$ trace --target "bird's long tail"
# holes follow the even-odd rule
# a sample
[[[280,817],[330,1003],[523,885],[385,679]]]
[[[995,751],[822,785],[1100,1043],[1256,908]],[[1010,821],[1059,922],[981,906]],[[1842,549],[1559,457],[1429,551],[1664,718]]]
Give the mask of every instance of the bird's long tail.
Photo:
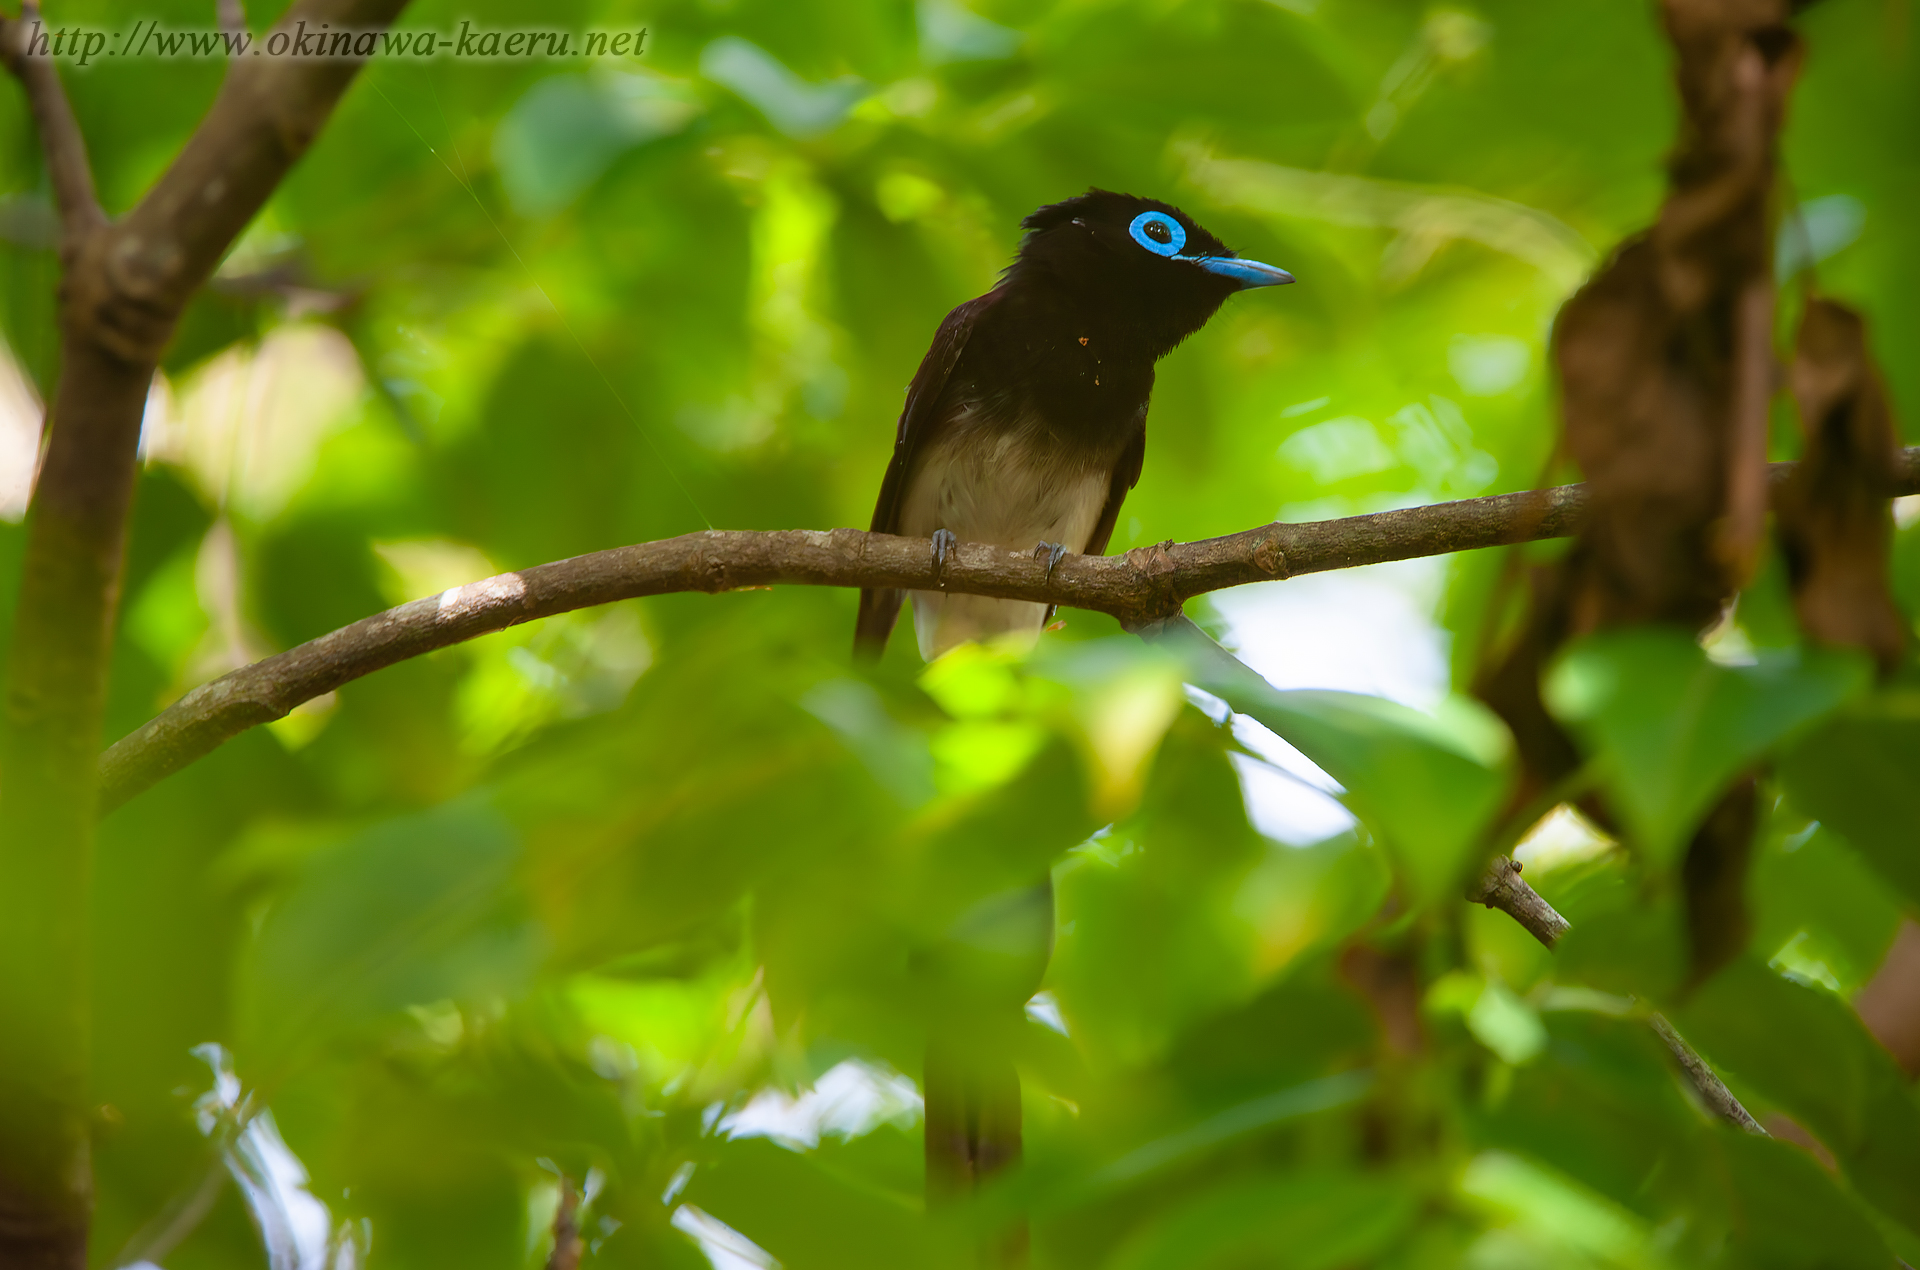
[[[1014,1062],[1028,1029],[1026,1006],[1042,982],[1052,949],[1055,915],[1051,877],[1042,877],[1036,885],[1017,887],[979,900],[953,923],[943,940],[920,956],[919,970],[929,1023],[922,1087],[925,1107],[926,1190],[930,1207],[961,1203],[1019,1164],[1022,1144],[1021,1084]],[[979,1264],[1000,1270],[1027,1265],[1027,1228],[1024,1221],[1001,1229],[979,1252]]]
[[[904,594],[900,590],[868,588],[860,591],[854,646],[855,660],[876,662],[880,660],[902,604]]]
[[[1005,1170],[1018,1164],[1022,1152],[1020,1078],[1007,1053],[977,1032],[965,1037],[949,1032],[930,1037],[923,1076],[927,1194],[931,1203],[952,1203],[969,1197]],[[998,1268],[1026,1266],[1028,1235],[1024,1222],[1001,1233],[992,1246],[983,1250],[982,1265]]]

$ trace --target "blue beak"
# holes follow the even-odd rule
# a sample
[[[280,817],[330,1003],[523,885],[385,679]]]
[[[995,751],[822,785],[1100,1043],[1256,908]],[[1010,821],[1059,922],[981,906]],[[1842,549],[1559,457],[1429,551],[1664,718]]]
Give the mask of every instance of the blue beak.
[[[1240,290],[1293,283],[1296,279],[1285,270],[1260,262],[1232,257],[1193,257],[1194,262],[1207,271],[1237,281]]]

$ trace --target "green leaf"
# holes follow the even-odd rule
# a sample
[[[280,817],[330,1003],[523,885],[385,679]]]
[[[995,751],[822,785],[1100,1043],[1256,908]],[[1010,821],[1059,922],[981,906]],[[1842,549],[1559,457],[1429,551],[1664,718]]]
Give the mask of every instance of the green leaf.
[[[1590,1258],[1613,1264],[1634,1264],[1643,1258],[1650,1242],[1645,1224],[1585,1189],[1529,1160],[1501,1152],[1485,1152],[1470,1163],[1459,1183],[1462,1194],[1526,1231],[1544,1254],[1569,1261]]]
[[[1835,995],[1787,980],[1749,959],[1740,959],[1709,981],[1672,1016],[1681,1033],[1710,1058],[1796,1118],[1828,1146],[1860,1194],[1912,1229],[1920,1232],[1920,1109],[1892,1057],[1868,1034],[1855,1013]]]
[[[1625,886],[1595,893],[1589,909],[1555,948],[1560,977],[1614,993],[1663,1001],[1682,984],[1687,965],[1684,918],[1676,897],[1669,893],[1649,897]]]
[[[1256,934],[1238,915],[1258,912],[1242,885],[1272,848],[1248,825],[1238,782],[1227,755],[1225,733],[1189,708],[1158,750],[1139,813],[1072,852],[1054,871],[1060,930],[1047,974],[1069,1012],[1083,1019],[1084,1039],[1110,1061],[1131,1063],[1163,1052],[1192,1021],[1245,999],[1255,986]],[[1316,876],[1304,871],[1288,875],[1289,899],[1309,906],[1319,898]],[[1306,863],[1322,864],[1329,853],[1316,853]]]
[[[1129,1188],[1172,1169],[1195,1162],[1224,1147],[1275,1126],[1356,1103],[1375,1086],[1371,1071],[1350,1071],[1285,1088],[1226,1109],[1195,1124],[1139,1146],[1103,1167],[1068,1192],[1075,1201]]]
[[[967,1263],[962,1250],[943,1230],[922,1220],[919,1197],[880,1186],[849,1170],[830,1168],[809,1153],[796,1153],[757,1138],[724,1143],[710,1162],[696,1167],[682,1197],[747,1236],[793,1270],[811,1267],[957,1267]]]
[[[1345,788],[1349,805],[1384,841],[1421,904],[1456,896],[1465,872],[1508,784],[1506,734],[1482,712],[1461,704],[1444,720],[1381,698],[1328,690],[1278,690],[1196,631],[1170,626],[1168,639],[1188,660],[1189,681],[1226,701],[1236,711],[1255,719],[1295,746]]]
[[[1054,861],[1100,826],[1088,811],[1089,797],[1085,766],[1075,748],[1058,737],[1042,748],[1014,779],[978,794],[957,796],[939,820],[930,823],[925,847],[923,893],[930,912],[958,913],[980,897],[1011,887],[1028,887],[1045,876]]]
[[[1517,1065],[1532,1061],[1546,1047],[1547,1035],[1536,1011],[1501,984],[1489,980],[1467,1013],[1467,1026],[1474,1036],[1508,1063]]]
[[[1515,1071],[1505,1096],[1465,1109],[1476,1142],[1539,1161],[1657,1225],[1678,1214],[1711,1211],[1702,1182],[1708,1171],[1701,1149],[1704,1123],[1672,1072],[1672,1060],[1654,1034],[1639,1020],[1579,1009],[1548,1009],[1543,1016],[1551,1041],[1539,1060]]]
[[[1417,1212],[1422,1199],[1413,1180],[1389,1175],[1320,1171],[1251,1178],[1206,1189],[1144,1225],[1108,1264],[1112,1270],[1194,1270],[1255,1264],[1282,1264],[1290,1270],[1328,1270],[1340,1266],[1364,1264],[1393,1245]]]
[[[500,178],[516,210],[528,216],[544,216],[559,210],[581,193],[626,149],[680,130],[698,111],[698,104],[674,86],[653,75],[631,73],[597,77],[559,75],[539,80],[500,121],[493,136],[493,155]]]
[[[472,796],[420,815],[385,822],[318,854],[269,910],[241,968],[239,996],[244,1035],[254,1062],[283,1063],[304,1047],[362,1029],[407,1007],[446,999],[469,1000],[518,992],[536,963],[543,941],[513,883],[520,847],[517,833],[487,802]]]
[[[1844,1192],[1805,1150],[1785,1142],[1727,1130],[1718,1141],[1733,1194],[1735,1238],[1755,1265],[1771,1270],[1883,1270],[1893,1263],[1892,1255],[1858,1199]]]
[[[1920,902],[1920,770],[1920,694],[1910,690],[1883,694],[1832,719],[1784,754],[1778,770],[1791,803],[1851,843],[1913,902]]]
[[[934,795],[933,762],[925,735],[894,722],[873,686],[854,679],[837,679],[816,684],[800,698],[801,706],[834,730],[881,784],[907,807],[918,807]]]
[[[1782,959],[1776,963],[1797,977],[1825,982],[1847,995],[1865,985],[1878,968],[1903,919],[1902,895],[1845,840],[1822,824],[1807,825],[1795,812],[1779,802],[1773,824],[1754,860],[1750,881],[1755,923],[1752,947],[1756,955]]]
[[[1865,687],[1872,671],[1863,655],[1820,650],[1798,653],[1763,653],[1753,666],[1727,666],[1716,663],[1684,632],[1670,627],[1643,627],[1591,636],[1568,649],[1547,674],[1543,692],[1549,708],[1589,744],[1606,786],[1643,849],[1661,866],[1671,866],[1708,808],[1734,776],[1789,735],[1832,710]]]

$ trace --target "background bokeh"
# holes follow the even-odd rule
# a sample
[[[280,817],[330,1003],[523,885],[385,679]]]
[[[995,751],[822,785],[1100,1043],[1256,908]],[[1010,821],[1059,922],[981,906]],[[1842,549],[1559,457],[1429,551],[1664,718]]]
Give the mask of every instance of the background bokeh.
[[[1405,870],[1296,750],[1200,693],[1102,617],[1074,612],[1031,662],[975,649],[925,672],[903,637],[874,675],[850,668],[852,594],[795,589],[661,598],[551,619],[391,668],[241,738],[112,815],[98,847],[94,945],[99,1265],[505,1267],[542,1263],[560,1175],[588,1182],[589,1265],[946,1265],[965,1241],[921,1219],[917,1089],[930,949],[990,938],[1001,898],[1052,868],[1060,903],[1053,965],[1022,1040],[1036,1263],[1063,1266],[1878,1266],[1916,1240],[1797,1147],[1735,1138],[1701,1118],[1616,981],[1564,972],[1501,914],[1407,898]],[[1238,297],[1160,368],[1145,473],[1122,513],[1112,549],[1502,491],[1562,478],[1544,343],[1559,303],[1657,208],[1676,121],[1665,43],[1649,3],[1330,0],[547,3],[422,1],[401,26],[647,29],[643,56],[594,62],[376,60],[186,318],[149,403],[105,743],[199,682],[404,600],[505,569],[699,529],[865,526],[907,382],[943,314],[993,284],[1027,211],[1094,185],[1164,198],[1300,285]],[[1865,311],[1911,441],[1920,411],[1920,68],[1910,0],[1825,0],[1802,19],[1811,52],[1787,133],[1779,270]],[[1503,553],[1483,552],[1248,588],[1193,607],[1276,686],[1366,692],[1485,729],[1462,697]],[[1778,804],[1756,867],[1754,954],[1701,1028],[1792,988],[1819,1029],[1876,967],[1905,902],[1840,840]],[[19,93],[0,93],[0,650],[10,614],[40,416],[57,368],[48,190]],[[110,212],[129,207],[175,154],[219,86],[219,62],[108,59],[65,73]],[[1565,811],[1523,847],[1531,878],[1575,919],[1619,905],[1637,866]],[[1411,1042],[1342,971],[1342,948],[1417,932]],[[212,3],[48,1],[52,24],[212,26]],[[1799,1109],[1775,1039],[1717,1033],[1751,1107]],[[1867,1116],[1879,1071],[1847,1034],[1839,1123]],[[1715,653],[1733,664],[1786,634],[1758,618],[1720,631]],[[1920,603],[1920,534],[1909,499],[1899,553],[1903,602]]]

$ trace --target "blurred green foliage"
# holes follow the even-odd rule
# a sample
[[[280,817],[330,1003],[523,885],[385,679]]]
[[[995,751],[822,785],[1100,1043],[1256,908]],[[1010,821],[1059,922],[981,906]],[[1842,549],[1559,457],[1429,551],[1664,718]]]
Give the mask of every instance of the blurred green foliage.
[[[1554,957],[1497,914],[1455,903],[1510,775],[1504,735],[1456,697],[1429,714],[1371,697],[1220,683],[1080,612],[1030,660],[973,648],[923,670],[903,638],[874,675],[849,668],[850,594],[680,595],[553,619],[391,668],[235,741],[104,822],[94,912],[97,1265],[149,1258],[177,1270],[321,1265],[347,1244],[372,1268],[541,1264],[562,1175],[587,1185],[588,1265],[681,1266],[748,1239],[787,1266],[957,1266],[975,1230],[1029,1208],[1039,1266],[1877,1267],[1920,1257],[1915,1099],[1847,1006],[1919,892],[1913,675],[1877,691],[1851,662],[1799,650],[1773,568],[1708,651],[1656,632],[1570,652],[1553,698],[1600,757],[1593,777],[1622,795],[1636,850],[1542,845],[1527,875],[1576,925]],[[1555,432],[1544,339],[1559,302],[1657,207],[1676,115],[1653,7],[1587,0],[808,3],[804,0],[420,4],[403,24],[648,28],[645,55],[620,62],[374,62],[181,327],[150,415],[112,680],[111,741],[193,684],[397,602],[502,569],[701,528],[865,524],[905,385],[944,311],[990,286],[1026,211],[1094,184],[1173,199],[1234,245],[1295,271],[1302,285],[1236,302],[1161,367],[1148,461],[1113,548],[1531,486],[1548,468]],[[1907,425],[1920,418],[1919,70],[1910,0],[1828,0],[1803,18],[1812,54],[1792,109],[1781,267],[1863,307]],[[1016,978],[1044,939],[1032,886],[1052,871],[1053,958],[1015,1046],[1026,1089],[1027,1169],[973,1208],[923,1214],[915,1074],[958,965]],[[1742,1136],[1700,1111],[1637,1012],[1682,974],[1674,850],[1729,772],[1785,752],[1754,869],[1752,950],[1674,1013],[1755,1112],[1791,1114],[1832,1154]],[[65,73],[111,210],[127,208],[178,149],[219,84],[217,63],[117,61]],[[41,399],[57,373],[45,181],[18,92],[0,96],[0,331]],[[1359,826],[1319,842],[1276,843],[1249,825],[1232,734],[1182,692],[1183,676],[1288,738],[1344,786]],[[1470,676],[1504,554],[1454,559],[1441,612],[1460,685]],[[1352,949],[1406,968],[1401,995],[1358,991]],[[10,621],[22,531],[0,523],[0,642]],[[1920,608],[1920,525],[1897,548],[1902,602]],[[156,1],[141,12],[180,26],[210,24],[212,5]],[[71,0],[55,21],[122,25],[120,6]]]

